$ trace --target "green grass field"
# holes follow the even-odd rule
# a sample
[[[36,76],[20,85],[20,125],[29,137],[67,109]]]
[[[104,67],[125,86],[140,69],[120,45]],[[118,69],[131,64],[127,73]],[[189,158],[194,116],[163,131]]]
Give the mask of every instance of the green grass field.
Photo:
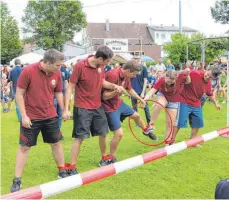
[[[185,199],[195,198],[202,199],[213,199],[216,184],[222,178],[227,178],[229,175],[229,139],[220,137],[203,144],[203,148],[191,148],[161,159],[140,167],[79,188],[51,197],[53,199],[145,199],[176,199],[180,198]],[[15,108],[9,113],[2,113],[1,146],[2,153],[1,178],[1,188],[2,194],[8,194],[14,175],[15,157],[18,146],[19,136],[19,122],[17,122]],[[41,136],[39,136],[38,145],[32,148],[29,157],[23,176],[23,189],[51,181],[56,179],[57,175],[57,169],[55,165],[49,145],[43,143]],[[123,125],[125,135],[119,147],[117,154],[118,160],[122,160],[157,149],[164,146],[154,147],[144,146],[138,142],[132,135],[128,127],[128,122],[126,119]],[[83,143],[78,163],[78,171],[82,172],[97,168],[100,157],[100,153],[98,143],[98,138],[90,138]],[[200,130],[200,135],[226,126],[226,105],[223,105],[222,111],[216,111],[215,107],[210,103],[206,103],[204,110],[205,127]],[[66,162],[69,162],[71,146],[73,139],[71,138],[72,126],[72,120],[64,123],[62,130],[65,138],[63,143]],[[190,137],[190,128],[180,130],[177,141],[181,141]],[[165,123],[163,113],[156,125],[158,134],[163,134]],[[109,132],[108,139],[108,143],[113,135]],[[133,127],[137,135],[139,130]],[[146,137],[142,139],[149,141]]]

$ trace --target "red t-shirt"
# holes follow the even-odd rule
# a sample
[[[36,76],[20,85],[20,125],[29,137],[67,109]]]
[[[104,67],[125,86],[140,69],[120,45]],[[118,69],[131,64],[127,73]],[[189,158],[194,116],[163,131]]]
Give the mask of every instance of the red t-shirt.
[[[56,117],[57,115],[56,109],[54,105],[54,92],[62,92],[62,83],[61,72],[57,71],[53,73],[46,74],[42,69],[39,62],[34,64],[29,65],[25,68],[23,70],[19,78],[17,83],[17,87],[21,88],[26,90],[24,97],[25,107],[26,112],[28,117],[33,120],[38,119],[46,119]]]
[[[117,85],[122,86],[127,90],[128,90],[132,89],[131,85],[130,78],[123,77],[121,70],[121,68],[117,68],[112,70],[111,70],[105,74],[105,80],[109,82]],[[113,112],[117,110],[120,106],[122,103],[122,101],[119,95],[117,95],[112,98],[108,100],[102,100],[102,104],[106,112]],[[103,91],[112,91],[106,89]]]
[[[200,68],[198,69],[197,70],[197,71],[204,72],[205,72],[205,69],[204,68]]]
[[[87,58],[83,60],[82,60],[75,65],[72,74],[70,78],[70,82],[75,85],[75,91],[74,106],[76,107],[88,109],[96,109],[100,107],[101,107],[101,94],[102,86],[104,78],[104,67],[102,66],[95,68],[91,66],[88,62],[88,58]]]
[[[165,81],[165,77],[161,77],[155,84],[153,87],[154,88],[164,95],[167,101],[170,102],[179,102],[180,100],[180,94],[183,88],[187,76],[180,73],[174,85],[166,85]]]
[[[213,94],[211,90],[211,81],[205,82],[204,79],[204,72],[194,70],[190,72],[191,82],[190,84],[186,84],[185,83],[184,88],[181,94],[181,102],[182,102],[191,106],[198,107],[202,106],[200,100],[204,93],[205,93],[209,96],[212,96]]]

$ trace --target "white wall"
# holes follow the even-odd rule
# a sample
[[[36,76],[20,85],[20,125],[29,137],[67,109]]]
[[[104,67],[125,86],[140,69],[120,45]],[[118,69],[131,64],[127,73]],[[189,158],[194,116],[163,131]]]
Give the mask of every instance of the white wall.
[[[154,31],[154,39],[156,40],[154,40],[156,44],[161,45],[162,45],[168,42],[171,42],[171,36],[176,33],[179,33],[174,31],[173,32],[171,31]],[[194,33],[192,32],[186,32],[184,33],[188,35],[188,37],[192,37],[190,36]],[[159,37],[156,36],[158,35]]]
[[[64,52],[63,52],[65,56],[65,60],[68,60],[72,58],[86,53],[86,49],[83,47],[78,46],[69,44],[65,44],[64,47]]]
[[[178,33],[177,31],[154,31],[153,34],[154,40],[156,44],[161,45],[162,45],[168,42],[171,42],[171,38],[173,34]],[[163,47],[161,50],[161,57],[163,58],[167,56],[163,50]],[[192,32],[186,32],[184,33],[188,35],[188,37],[192,37],[190,36],[194,33]],[[157,37],[158,36],[160,37]]]

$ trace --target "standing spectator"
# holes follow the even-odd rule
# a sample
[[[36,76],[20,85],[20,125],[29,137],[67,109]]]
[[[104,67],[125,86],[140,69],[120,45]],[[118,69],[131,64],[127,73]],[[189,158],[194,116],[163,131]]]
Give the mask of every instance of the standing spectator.
[[[187,68],[191,69],[189,70],[194,70],[194,68],[192,66],[190,61],[187,61],[185,67],[184,65],[183,70]]]
[[[7,83],[6,74],[3,73],[2,75],[1,82],[1,101],[3,109],[3,111],[4,113],[9,111],[10,109],[9,94],[9,88]],[[8,108],[6,108],[5,104],[8,103]]]
[[[214,77],[211,82],[212,86],[212,90],[214,98],[216,99],[217,93],[219,96],[220,86],[220,80],[219,76],[215,77]]]
[[[222,103],[225,104],[227,99],[227,80],[228,78],[223,68],[221,70],[221,74],[219,82],[220,82],[219,95],[219,99],[222,92],[223,95],[223,99]]]
[[[73,90],[75,90],[74,108],[73,115],[74,126],[73,128],[72,137],[75,139],[72,145],[71,157],[70,166],[70,175],[74,175],[77,174],[76,162],[80,151],[80,147],[82,143],[85,139],[90,137],[90,135],[95,136],[99,136],[99,141],[102,158],[107,156],[106,153],[106,135],[108,132],[108,128],[107,119],[104,110],[101,105],[101,95],[102,87],[108,89],[120,91],[121,87],[115,85],[108,82],[104,79],[104,68],[110,61],[113,56],[113,51],[106,46],[103,46],[98,49],[96,53],[81,61],[76,64],[73,70],[68,87],[66,91],[65,98],[65,108],[63,114],[63,119],[66,120],[70,118],[71,114],[68,109],[69,104],[71,96]]]
[[[71,75],[74,67],[74,63],[71,63],[69,68],[68,66],[69,79]]]
[[[107,67],[104,68],[104,72],[106,73],[111,70],[112,70],[111,64],[110,66],[109,64],[105,66]]]
[[[174,64],[173,66],[170,59],[168,59],[167,62],[166,69],[167,71],[171,70],[175,70]]]
[[[163,72],[161,71],[160,71],[156,72],[157,81],[160,77],[164,76],[163,75]]]
[[[155,65],[150,65],[148,69],[151,71],[152,74],[154,70],[156,74],[156,70]]]
[[[134,77],[130,79],[131,83],[131,86],[134,91],[135,91],[143,100],[146,94],[147,80],[148,76],[147,69],[143,64],[140,70],[135,77]],[[149,123],[151,118],[149,108],[147,102],[145,108],[144,106],[145,115],[147,123],[148,125]],[[133,106],[135,111],[138,112],[137,101],[137,99],[133,97],[131,97],[132,106]]]
[[[147,87],[150,88],[155,84],[157,80],[156,76],[152,74],[150,70],[148,70],[148,75],[147,82],[148,80],[147,85]]]
[[[56,110],[53,102],[54,96],[55,96],[59,105],[63,110],[64,104],[62,90],[62,83],[60,71],[60,68],[64,61],[64,55],[60,52],[54,49],[51,49],[45,52],[43,60],[39,62],[26,67],[19,78],[18,83],[16,97],[20,111],[21,111],[22,120],[20,126],[20,145],[16,156],[15,177],[13,180],[13,184],[11,188],[11,192],[19,191],[21,186],[21,178],[27,159],[30,148],[36,145],[39,132],[41,131],[44,142],[51,144],[53,155],[59,170],[58,174],[58,178],[62,178],[67,177],[67,171],[65,170],[64,153],[60,141],[62,138],[58,124],[58,120]]]
[[[4,67],[3,65],[2,73],[6,74],[7,76],[8,72],[8,69],[6,65]]]
[[[20,75],[22,71],[21,64],[21,63],[20,59],[15,59],[15,66],[10,72],[8,82],[12,82],[12,93],[11,97],[12,101],[14,99],[16,94],[17,82]],[[16,113],[17,115],[18,121],[21,121],[21,117],[20,110],[19,111],[17,100],[15,100],[16,109]]]
[[[165,65],[163,64],[161,59],[159,59],[157,65],[156,63],[155,68],[158,74],[158,72],[160,72],[164,73],[164,72],[166,69]]]
[[[62,65],[60,69],[61,73],[62,81],[62,91],[64,97],[65,93],[65,92],[68,85],[69,76],[69,72],[67,70],[65,65]],[[54,102],[56,109],[58,117],[58,122],[60,130],[61,129],[62,121],[62,116],[63,110],[62,110],[57,102],[56,98],[54,98]]]

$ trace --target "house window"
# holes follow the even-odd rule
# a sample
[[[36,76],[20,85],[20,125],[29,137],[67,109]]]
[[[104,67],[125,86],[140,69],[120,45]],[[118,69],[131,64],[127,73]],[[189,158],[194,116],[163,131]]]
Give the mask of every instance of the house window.
[[[161,38],[164,39],[166,38],[164,32],[162,35],[161,33]]]
[[[159,38],[159,33],[156,33],[156,38]]]

